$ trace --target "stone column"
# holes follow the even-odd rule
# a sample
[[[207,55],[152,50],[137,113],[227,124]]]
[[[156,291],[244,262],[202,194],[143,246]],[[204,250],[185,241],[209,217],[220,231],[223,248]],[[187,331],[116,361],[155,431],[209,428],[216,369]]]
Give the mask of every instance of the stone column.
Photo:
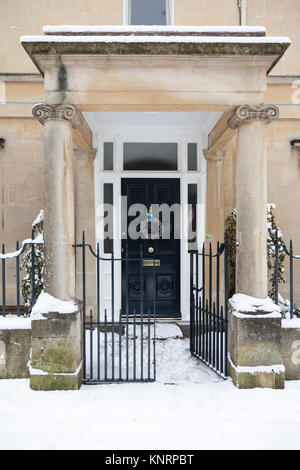
[[[46,292],[62,300],[75,299],[75,250],[72,246],[75,242],[74,190],[74,160],[72,136],[72,127],[78,129],[81,125],[81,118],[75,107],[71,105],[60,105],[38,104],[33,107],[33,116],[39,120],[44,126],[44,161],[45,183],[45,205],[44,210],[45,214],[44,225],[45,253],[45,288]]]
[[[215,242],[219,241],[223,243],[224,233],[224,211],[223,188],[223,162],[226,152],[222,150],[218,150],[214,151],[210,150],[203,151],[207,161],[207,170],[206,213],[206,233],[212,235]]]
[[[207,161],[207,173],[206,196],[206,235],[211,238],[207,240],[212,242],[213,252],[216,253],[217,245],[218,240],[221,244],[224,239],[224,209],[223,186],[223,162],[226,152],[222,150],[205,150],[204,154]],[[208,289],[209,271],[209,263],[206,263],[206,286]],[[216,263],[213,263],[212,268],[212,278],[216,280]],[[223,263],[221,263],[220,270],[220,275],[223,276]],[[221,283],[220,290],[220,295],[223,295],[223,283]],[[215,283],[212,284],[213,294],[215,296]]]
[[[230,375],[235,385],[240,388],[266,387],[277,388],[284,388],[285,369],[282,361],[281,344],[281,315],[278,307],[270,299],[266,299],[268,294],[267,263],[267,173],[265,125],[278,117],[279,113],[275,106],[252,106],[245,105],[239,107],[228,122],[229,127],[236,128],[240,126],[239,133],[237,163],[237,240],[239,244],[237,248],[236,273],[236,293],[229,301],[229,354],[228,358]]]
[[[74,152],[77,161],[75,199],[76,199],[75,214],[76,242],[81,243],[83,229],[85,232],[85,241],[95,247],[95,205],[94,182],[94,161],[96,153],[96,149],[75,149]],[[87,287],[86,296],[87,312],[91,309],[96,312],[95,304],[96,302],[96,269],[95,258],[90,255],[86,257],[86,283]],[[76,253],[76,299],[82,300],[82,254],[80,250]]]
[[[236,292],[259,298],[266,298],[268,294],[267,265],[267,252],[266,248],[267,238],[267,169],[265,125],[278,117],[279,113],[278,108],[272,105],[251,106],[243,105],[238,108],[228,122],[229,127],[233,129],[239,127],[237,166],[237,239],[238,243],[236,261]]]

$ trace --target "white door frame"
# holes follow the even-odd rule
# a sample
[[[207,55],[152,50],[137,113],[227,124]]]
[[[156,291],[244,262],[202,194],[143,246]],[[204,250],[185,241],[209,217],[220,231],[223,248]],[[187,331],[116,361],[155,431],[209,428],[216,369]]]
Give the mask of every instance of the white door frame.
[[[97,207],[103,203],[103,183],[113,183],[114,217],[114,253],[117,258],[121,258],[121,178],[180,178],[181,226],[181,233],[180,254],[181,258],[180,279],[180,292],[182,320],[189,321],[189,272],[189,260],[187,238],[184,233],[187,226],[187,200],[188,184],[197,184],[197,236],[198,246],[201,246],[205,238],[205,226],[206,178],[206,162],[203,152],[203,147],[206,143],[207,135],[202,135],[198,128],[167,127],[163,126],[157,127],[141,126],[137,129],[133,126],[101,126],[94,135],[94,147],[98,148],[94,163],[95,173],[96,242],[99,242],[101,256],[110,258],[110,255],[103,255],[103,241],[99,237],[99,231],[104,229],[99,223],[97,213]],[[123,171],[123,142],[173,142],[178,144],[178,171]],[[110,291],[110,263],[103,262],[101,274],[103,280],[101,305],[109,311],[111,298],[106,294]],[[104,142],[114,142],[114,171],[103,171],[103,146]],[[197,143],[198,155],[198,171],[187,171],[187,143]],[[115,269],[116,277],[120,281],[115,283],[115,303],[116,311],[121,308],[121,287],[122,283],[120,262]]]

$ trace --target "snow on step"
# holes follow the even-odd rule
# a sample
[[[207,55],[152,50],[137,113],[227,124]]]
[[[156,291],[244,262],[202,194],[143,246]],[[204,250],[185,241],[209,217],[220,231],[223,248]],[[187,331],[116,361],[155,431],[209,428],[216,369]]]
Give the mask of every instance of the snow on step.
[[[156,339],[162,340],[172,338],[182,338],[183,336],[181,329],[176,324],[172,323],[156,323],[155,334],[156,332]],[[136,323],[136,336],[138,339],[141,335],[140,323]],[[146,323],[143,328],[143,338],[148,338],[148,326]],[[133,325],[128,325],[128,333],[130,337],[133,337],[134,327]],[[151,332],[150,334],[153,339],[154,336],[153,326],[151,327]]]

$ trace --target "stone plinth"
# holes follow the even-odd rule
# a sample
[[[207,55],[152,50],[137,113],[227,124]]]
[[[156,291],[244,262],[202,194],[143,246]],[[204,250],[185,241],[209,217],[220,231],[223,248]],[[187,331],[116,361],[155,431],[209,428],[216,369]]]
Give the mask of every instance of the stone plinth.
[[[30,319],[16,318],[12,318],[12,315],[5,318],[1,318],[0,327],[0,379],[26,378],[29,376],[28,363],[30,354],[31,338]]]
[[[41,315],[45,318],[32,320],[32,347],[30,377],[30,387],[35,390],[75,390],[80,388],[81,382],[82,367],[81,326],[81,316],[79,311],[71,313],[65,313],[51,312]]]
[[[285,370],[282,359],[281,346],[281,316],[277,306],[269,299],[257,299],[239,294],[234,296],[229,302],[229,372],[235,385],[239,388],[252,388],[257,387],[284,388]],[[243,306],[240,302],[241,298],[245,301]]]
[[[292,320],[282,320],[282,350],[283,362],[285,366],[286,372],[285,376],[286,380],[300,380],[300,318],[296,318]]]

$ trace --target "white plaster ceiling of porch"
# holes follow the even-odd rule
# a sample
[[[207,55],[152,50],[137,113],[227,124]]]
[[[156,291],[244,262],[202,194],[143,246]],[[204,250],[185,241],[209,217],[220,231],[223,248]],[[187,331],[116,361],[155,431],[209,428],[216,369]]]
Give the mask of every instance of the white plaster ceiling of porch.
[[[104,127],[116,127],[131,126],[134,128],[143,127],[184,128],[191,128],[199,130],[199,134],[206,135],[209,133],[221,116],[221,112],[196,111],[194,112],[85,112],[83,114],[92,132],[95,133],[99,132]]]

